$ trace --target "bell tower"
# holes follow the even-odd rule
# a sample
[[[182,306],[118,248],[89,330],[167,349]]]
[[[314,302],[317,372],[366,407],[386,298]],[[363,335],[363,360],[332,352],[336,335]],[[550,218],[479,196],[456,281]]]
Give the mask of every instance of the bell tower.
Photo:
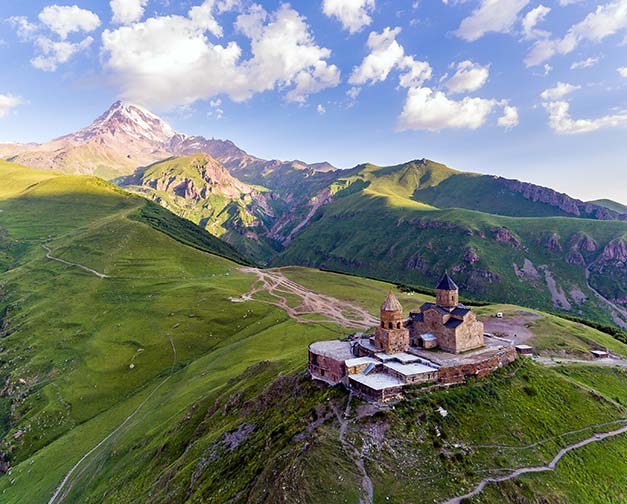
[[[456,307],[459,303],[459,288],[447,273],[446,271],[441,278],[436,288],[436,303],[439,307],[450,310]]]
[[[405,328],[402,306],[391,290],[381,306],[380,317],[380,323],[375,332],[374,345],[379,350],[388,353],[406,352],[409,348],[409,329]]]

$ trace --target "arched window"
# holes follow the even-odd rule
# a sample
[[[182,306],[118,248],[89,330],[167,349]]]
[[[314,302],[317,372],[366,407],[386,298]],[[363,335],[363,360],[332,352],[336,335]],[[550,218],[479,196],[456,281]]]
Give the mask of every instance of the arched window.
[[[393,329],[393,323],[391,322],[388,323],[388,328],[391,329]]]
[[[397,329],[400,329],[401,327],[401,326],[400,322],[397,322]]]
[[[381,328],[385,328],[385,324],[382,320],[381,323]]]

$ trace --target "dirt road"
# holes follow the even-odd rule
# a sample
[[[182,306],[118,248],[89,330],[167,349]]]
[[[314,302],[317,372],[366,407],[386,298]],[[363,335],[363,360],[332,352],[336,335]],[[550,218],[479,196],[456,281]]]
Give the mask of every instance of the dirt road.
[[[110,278],[109,276],[86,266],[76,263],[69,262],[60,258],[56,257],[52,255],[52,250],[46,245],[42,243],[42,246],[46,252],[46,258],[69,266],[79,268],[89,273],[93,274],[102,279]]]
[[[263,270],[247,267],[239,270],[243,272],[256,274],[257,278],[249,291],[240,298],[232,298],[232,302],[243,302],[253,300],[275,306],[286,311],[291,318],[303,323],[311,323],[328,321],[349,329],[366,330],[378,325],[378,320],[365,309],[356,305],[328,296],[314,292],[299,284],[290,280],[278,270]],[[268,294],[274,299],[268,300],[254,295],[263,292]],[[298,298],[298,304],[294,302],[294,297]],[[293,300],[288,303],[288,297]]]

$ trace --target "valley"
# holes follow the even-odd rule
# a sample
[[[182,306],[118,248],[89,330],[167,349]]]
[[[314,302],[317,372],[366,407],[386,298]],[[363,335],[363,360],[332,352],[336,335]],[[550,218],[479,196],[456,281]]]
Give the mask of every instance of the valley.
[[[2,319],[0,425],[2,461],[6,473],[0,477],[2,502],[126,502],[130,501],[181,502],[210,499],[216,502],[289,502],[368,501],[417,502],[442,502],[473,490],[481,480],[513,469],[548,464],[564,448],[616,429],[626,417],[623,368],[595,365],[589,350],[603,347],[617,357],[627,358],[627,345],[591,327],[538,311],[527,323],[529,341],[543,358],[570,358],[581,361],[544,366],[525,358],[491,376],[464,385],[425,394],[419,391],[393,407],[375,408],[344,392],[314,384],[303,376],[308,344],[321,339],[334,339],[368,326],[390,287],[409,308],[432,298],[426,293],[399,289],[385,282],[300,267],[259,270],[228,245],[156,205],[95,178],[60,175],[5,163],[0,166],[2,178],[11,181],[0,193],[0,226],[3,231],[4,272],[0,273]],[[622,490],[610,483],[624,470],[627,439],[618,435],[566,453],[553,472],[529,475],[485,487],[476,502],[515,502],[521,494],[534,499],[603,502],[623,499]],[[482,319],[502,311],[505,321],[519,317],[520,306],[491,304],[474,308]],[[355,449],[361,454],[361,466],[354,461]]]

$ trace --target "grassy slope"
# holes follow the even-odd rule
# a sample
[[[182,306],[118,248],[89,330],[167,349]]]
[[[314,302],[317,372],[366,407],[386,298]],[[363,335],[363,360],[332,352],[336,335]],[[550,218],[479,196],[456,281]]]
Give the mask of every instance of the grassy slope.
[[[335,337],[343,330],[328,324],[297,324],[278,309],[258,302],[232,303],[227,299],[247,291],[252,278],[237,271],[235,263],[181,243],[192,240],[184,229],[173,239],[137,217],[145,202],[93,179],[63,177],[3,166],[6,184],[0,199],[0,222],[9,242],[22,245],[12,256],[11,269],[0,276],[11,335],[2,340],[1,372],[8,381],[0,406],[3,451],[12,453],[12,472],[0,478],[2,502],[46,502],[65,473],[85,452],[110,433],[115,432],[80,468],[67,493],[67,502],[183,502],[187,501],[236,502],[357,502],[361,474],[339,444],[334,408],[343,409],[347,395],[338,390],[315,387],[301,377],[309,341]],[[481,470],[545,458],[560,445],[556,442],[533,453],[508,456],[476,450],[460,456],[453,439],[469,444],[510,438],[513,427],[517,441],[523,443],[593,423],[625,416],[624,408],[613,399],[622,379],[601,374],[580,378],[611,398],[600,400],[575,384],[566,373],[526,364],[468,386],[415,398],[386,413],[368,417],[349,427],[348,434],[359,447],[380,424],[389,429],[380,452],[372,451],[366,464],[375,484],[375,501],[408,502],[428,494],[441,499],[476,480]],[[389,286],[381,282],[296,268],[285,271],[291,278],[320,291],[365,305],[374,311]],[[45,259],[40,243],[47,239],[55,255],[111,275],[103,280],[82,270]],[[564,348],[554,341],[582,346],[569,335],[577,325],[568,322],[549,331],[556,349]],[[607,477],[588,482],[588,494],[607,484]],[[590,329],[584,337],[604,343],[605,336]],[[435,410],[443,404],[451,415],[443,420]],[[541,496],[546,489],[541,482],[529,491]],[[563,486],[570,484],[573,474],[558,475]],[[413,471],[426,472],[428,479],[409,477]],[[147,401],[126,424],[121,424],[143,401]],[[418,296],[400,295],[406,306]],[[624,447],[620,439],[611,446]]]
[[[627,206],[609,199],[602,199],[593,201],[590,202],[602,206],[620,213],[627,213]]]
[[[600,250],[611,240],[627,233],[627,223],[558,217],[537,217],[515,218],[455,208],[440,210],[415,200],[416,186],[428,189],[458,176],[434,164],[409,163],[395,167],[381,168],[367,165],[334,185],[336,200],[321,210],[308,228],[297,235],[286,251],[275,260],[275,264],[299,264],[373,276],[390,280],[423,285],[432,285],[444,269],[452,270],[461,285],[469,295],[486,299],[496,299],[542,309],[556,309],[544,277],[537,281],[521,280],[516,276],[513,264],[522,267],[525,259],[531,260],[536,266],[547,265],[559,287],[563,288],[572,305],[571,312],[606,322],[612,322],[605,308],[586,287],[584,267],[566,263],[571,239],[580,232],[597,240]],[[498,228],[507,228],[522,245],[516,246],[495,240]],[[545,244],[553,234],[559,235],[563,250],[550,251]],[[569,293],[573,288],[581,289],[589,300],[579,306]],[[600,290],[612,287],[600,277],[593,275],[592,280]],[[478,261],[471,266],[464,257],[470,249],[478,256]],[[588,260],[593,260],[597,253],[587,255]]]

